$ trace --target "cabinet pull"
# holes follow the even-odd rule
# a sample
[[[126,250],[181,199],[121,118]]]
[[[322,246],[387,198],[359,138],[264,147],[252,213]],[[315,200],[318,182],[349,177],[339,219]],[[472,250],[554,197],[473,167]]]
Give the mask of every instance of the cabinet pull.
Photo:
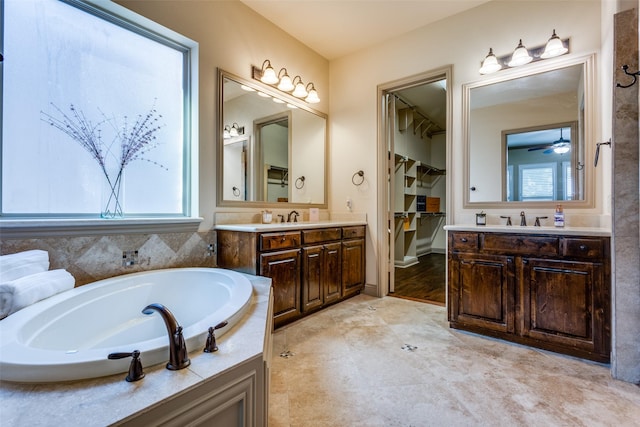
[[[281,242],[285,242],[286,240],[286,236],[283,235],[281,239]]]
[[[468,242],[468,239],[463,237],[462,239],[461,237],[461,242],[465,243]]]
[[[580,250],[585,251],[587,248],[587,246],[583,244],[582,243],[579,247]]]
[[[522,262],[523,264],[527,264],[530,262],[526,259],[523,259]]]

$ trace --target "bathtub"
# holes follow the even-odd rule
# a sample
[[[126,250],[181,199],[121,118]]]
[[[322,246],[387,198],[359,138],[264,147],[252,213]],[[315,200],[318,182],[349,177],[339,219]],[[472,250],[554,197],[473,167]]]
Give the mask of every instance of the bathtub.
[[[150,303],[161,303],[171,311],[182,328],[188,352],[203,351],[208,329],[224,321],[229,323],[216,331],[216,337],[220,337],[242,318],[249,305],[253,290],[250,281],[241,274],[233,271],[214,268],[179,268],[129,274],[99,281],[64,292],[27,307],[0,321],[0,380],[19,382],[56,382],[99,377],[128,371],[130,359],[107,360],[109,353],[140,351],[142,364],[146,367],[168,361],[168,336],[165,324],[159,314],[145,315],[140,311]]]

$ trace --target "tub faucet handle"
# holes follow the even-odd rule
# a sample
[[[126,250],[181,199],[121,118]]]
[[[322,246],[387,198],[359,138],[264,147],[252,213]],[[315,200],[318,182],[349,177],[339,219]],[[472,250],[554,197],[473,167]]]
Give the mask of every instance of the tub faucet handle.
[[[500,216],[500,218],[507,219],[506,224],[506,226],[512,226],[511,216]]]
[[[226,320],[213,327],[209,327],[208,332],[208,336],[206,342],[205,347],[203,351],[209,353],[218,351],[215,335],[215,330],[222,328],[228,324]]]
[[[128,357],[132,357],[131,363],[129,369],[126,381],[131,382],[137,381],[143,379],[145,376],[140,358],[140,350],[135,350],[130,353],[112,353],[108,355],[108,359],[113,360],[120,359]]]

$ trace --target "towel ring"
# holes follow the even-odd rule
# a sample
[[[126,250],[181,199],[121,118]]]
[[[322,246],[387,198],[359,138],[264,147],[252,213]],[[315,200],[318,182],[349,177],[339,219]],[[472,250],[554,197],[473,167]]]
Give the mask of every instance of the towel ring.
[[[353,174],[352,179],[352,183],[356,186],[360,186],[364,181],[364,171],[362,170],[360,170]],[[358,183],[357,180],[356,176],[359,176],[360,178]]]
[[[305,177],[303,176],[299,177],[298,177],[295,182],[295,186],[297,189],[301,189],[304,187]]]
[[[232,188],[233,194],[234,196],[239,197],[240,195],[240,189],[238,187],[234,186]]]

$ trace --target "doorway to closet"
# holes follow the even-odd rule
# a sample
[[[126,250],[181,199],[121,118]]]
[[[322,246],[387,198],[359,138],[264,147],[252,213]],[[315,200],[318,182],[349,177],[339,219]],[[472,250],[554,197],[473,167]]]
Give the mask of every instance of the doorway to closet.
[[[446,167],[447,162],[448,100],[447,72],[423,76],[389,89],[385,92],[386,112],[386,130],[389,165],[388,187],[389,261],[389,295],[441,305],[446,305],[446,233],[443,228],[446,222],[447,190]]]

